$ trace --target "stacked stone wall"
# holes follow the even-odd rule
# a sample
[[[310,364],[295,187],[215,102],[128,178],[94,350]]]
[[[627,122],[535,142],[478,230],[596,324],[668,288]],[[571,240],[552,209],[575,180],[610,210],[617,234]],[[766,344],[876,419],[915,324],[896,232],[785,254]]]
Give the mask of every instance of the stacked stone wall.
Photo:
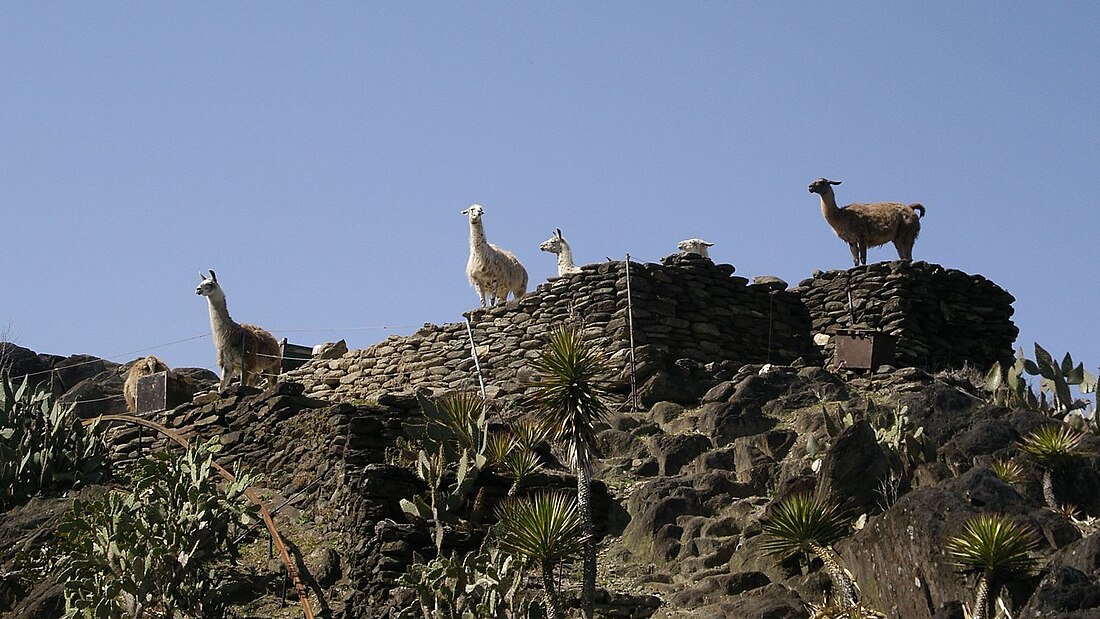
[[[1013,296],[981,275],[975,275],[929,263],[895,261],[874,264],[841,271],[818,272],[791,291],[800,296],[812,318],[812,329],[815,334],[835,335],[838,329],[865,328],[879,330],[896,337],[896,366],[938,369],[962,366],[965,362],[982,368],[1011,358],[1018,329],[1011,321]],[[825,348],[825,356],[832,357],[834,341],[831,336]]]
[[[288,379],[303,383],[309,396],[334,401],[369,399],[386,392],[476,390],[481,385],[471,348],[471,334],[488,396],[508,398],[522,396],[531,377],[529,368],[553,328],[566,322],[581,325],[586,340],[606,351],[619,374],[619,386],[625,391],[630,383],[631,315],[637,385],[664,367],[690,365],[762,363],[788,364],[800,358],[810,364],[832,358],[834,339],[819,347],[813,343],[815,334],[835,335],[838,329],[861,327],[881,330],[897,338],[895,366],[935,369],[972,364],[980,367],[1011,358],[1017,330],[1011,319],[1013,296],[984,277],[923,262],[886,262],[840,271],[819,272],[792,289],[774,278],[760,278],[756,284],[734,274],[734,266],[691,255],[676,255],[657,263],[630,263],[628,303],[626,262],[616,261],[584,266],[580,273],[552,279],[524,297],[501,306],[468,311],[469,331],[465,322],[426,326],[410,336],[393,336],[373,346],[330,360],[315,360],[289,373]]]
[[[479,309],[467,313],[482,375],[491,398],[523,395],[530,367],[555,325],[572,322],[581,326],[586,340],[603,349],[620,372],[621,385],[629,384],[630,333],[628,315],[632,315],[634,344],[662,362],[688,359],[702,364],[719,361],[788,363],[799,357],[817,355],[810,338],[810,316],[798,296],[785,290],[785,284],[750,284],[746,278],[734,276],[734,267],[695,256],[670,256],[662,264],[630,262],[630,302],[628,307],[626,262],[616,261],[582,267],[580,273],[550,280],[522,298],[498,307]],[[374,397],[381,392],[400,392],[426,388],[442,391],[479,389],[479,381],[466,322],[426,326],[411,336],[394,336],[366,349],[351,351],[338,359],[313,361],[289,373],[288,379],[304,383],[310,396],[334,401]]]

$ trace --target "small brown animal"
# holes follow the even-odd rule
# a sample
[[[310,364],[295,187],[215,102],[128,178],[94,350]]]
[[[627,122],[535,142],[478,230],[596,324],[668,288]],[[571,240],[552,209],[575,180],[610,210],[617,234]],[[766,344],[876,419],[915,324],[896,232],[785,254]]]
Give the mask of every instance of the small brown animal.
[[[123,393],[127,408],[131,413],[136,412],[137,408],[136,401],[136,395],[138,379],[144,376],[149,376],[161,372],[168,372],[169,368],[164,362],[155,356],[150,355],[140,359],[136,360],[131,364],[124,383]]]
[[[925,207],[916,203],[907,205],[894,202],[887,202],[864,204],[850,204],[843,208],[837,206],[832,186],[842,182],[820,178],[809,184],[809,192],[819,194],[822,214],[837,236],[848,243],[855,266],[866,265],[867,248],[880,246],[892,241],[901,260],[911,261],[913,245],[920,231],[920,219],[925,215]]]

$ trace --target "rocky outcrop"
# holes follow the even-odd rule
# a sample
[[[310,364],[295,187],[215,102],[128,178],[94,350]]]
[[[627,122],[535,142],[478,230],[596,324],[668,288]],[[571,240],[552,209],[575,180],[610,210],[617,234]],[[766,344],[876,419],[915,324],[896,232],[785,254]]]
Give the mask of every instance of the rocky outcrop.
[[[964,373],[930,371],[965,360],[978,365],[1011,353],[1011,297],[985,279],[922,263],[888,263],[816,275],[793,290],[770,278],[753,283],[706,259],[685,255],[654,264],[631,263],[629,305],[625,262],[588,265],[581,273],[552,280],[518,301],[469,313],[470,324],[427,325],[413,336],[390,338],[370,348],[310,362],[271,389],[200,395],[191,403],[153,417],[191,438],[220,437],[222,462],[260,472],[274,502],[323,537],[325,547],[303,553],[302,569],[314,588],[329,597],[332,617],[386,617],[408,593],[395,586],[416,555],[430,559],[436,552],[430,524],[405,515],[398,502],[427,490],[411,464],[407,424],[421,418],[414,390],[476,389],[475,350],[495,416],[523,398],[532,377],[529,366],[553,325],[573,321],[620,369],[614,388],[619,402],[631,391],[628,316],[633,313],[638,409],[617,410],[599,432],[594,503],[602,551],[598,617],[663,616],[809,617],[808,606],[833,593],[819,559],[781,559],[764,553],[764,525],[776,500],[798,491],[817,492],[844,506],[856,528],[833,548],[860,585],[866,605],[905,619],[962,617],[962,602],[971,603],[974,581],[956,572],[944,552],[945,541],[976,513],[1004,513],[1032,528],[1040,539],[1040,572],[1006,584],[1020,616],[1088,616],[1099,608],[1100,546],[1097,536],[1043,506],[1040,471],[1019,454],[1018,439],[1050,418],[1039,413],[994,407]],[[898,336],[898,365],[867,376],[827,369],[831,346],[815,347],[810,335],[849,325],[848,287],[857,317]],[[1057,496],[1091,515],[1100,514],[1100,439],[1089,438],[1084,445],[1093,454],[1059,467],[1054,480]],[[117,367],[72,359],[64,388],[70,401],[109,412],[117,403]],[[117,424],[110,433],[116,461],[123,463],[167,443],[144,430]],[[443,553],[463,553],[479,546],[493,517],[488,509],[480,522],[460,520],[445,527]],[[920,448],[903,455],[882,436],[904,405],[910,429],[923,428]],[[546,449],[547,467],[524,488],[573,491],[576,482]],[[487,470],[471,495],[490,506],[506,494],[510,480]],[[988,466],[993,458],[1015,458],[1025,467],[1024,480],[1015,487],[996,478]],[[26,368],[61,368],[63,360],[13,350],[10,357]]]

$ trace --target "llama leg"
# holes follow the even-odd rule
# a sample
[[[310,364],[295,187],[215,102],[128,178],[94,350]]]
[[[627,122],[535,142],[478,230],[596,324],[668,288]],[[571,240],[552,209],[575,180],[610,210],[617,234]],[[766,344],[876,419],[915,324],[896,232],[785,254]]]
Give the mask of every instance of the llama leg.
[[[915,242],[915,238],[908,235],[898,238],[893,242],[896,248],[900,259],[906,261],[912,261],[912,250]]]
[[[859,262],[862,266],[867,264],[867,245],[861,243],[859,246]]]
[[[893,243],[897,252],[899,259],[903,261],[907,260],[906,253],[903,240],[899,238],[894,240]]]
[[[853,242],[849,244],[850,253],[852,257],[854,266],[859,266],[860,262],[860,251],[859,246]]]

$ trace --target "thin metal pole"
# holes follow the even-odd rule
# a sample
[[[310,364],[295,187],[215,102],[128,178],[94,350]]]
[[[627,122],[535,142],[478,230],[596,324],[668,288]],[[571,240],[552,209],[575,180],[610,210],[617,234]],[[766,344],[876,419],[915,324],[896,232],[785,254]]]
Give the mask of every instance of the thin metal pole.
[[[771,360],[773,329],[774,301],[774,296],[777,291],[773,290],[769,292],[769,318],[766,363],[770,364]]]
[[[627,252],[625,262],[628,328],[629,340],[630,378],[630,384],[631,412],[638,411],[637,400],[636,367],[634,333],[634,328],[632,312],[632,297],[630,279],[630,256]]]
[[[854,329],[856,324],[856,320],[854,310],[854,306],[850,282],[850,275],[845,283],[846,287],[848,304],[850,316],[850,327]]]
[[[486,391],[481,368],[476,350],[476,346],[473,335],[471,324],[468,317],[464,317],[466,328],[470,342],[472,357],[474,361],[479,383],[481,396],[483,400],[486,398]]]

